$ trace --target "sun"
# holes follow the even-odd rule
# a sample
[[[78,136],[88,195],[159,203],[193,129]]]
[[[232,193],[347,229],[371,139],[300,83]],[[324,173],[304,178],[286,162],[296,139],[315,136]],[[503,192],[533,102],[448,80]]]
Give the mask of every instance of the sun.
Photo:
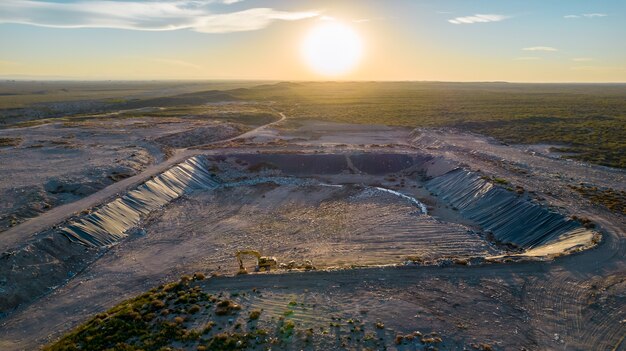
[[[342,23],[335,21],[325,21],[312,28],[302,42],[301,52],[304,59],[313,70],[320,74],[328,76],[337,76],[345,74],[352,70],[356,67],[362,56],[363,46],[361,38],[354,29]]]

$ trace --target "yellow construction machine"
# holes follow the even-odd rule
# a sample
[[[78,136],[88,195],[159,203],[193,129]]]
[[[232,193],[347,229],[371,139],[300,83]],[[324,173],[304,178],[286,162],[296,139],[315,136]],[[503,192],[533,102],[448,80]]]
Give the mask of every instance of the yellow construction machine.
[[[248,256],[252,256],[256,257],[257,261],[255,268],[255,272],[258,272],[262,270],[270,271],[270,269],[275,269],[277,266],[277,261],[275,257],[271,256],[262,256],[258,251],[252,250],[241,250],[237,251],[235,255],[238,261],[239,265],[239,270],[238,274],[244,274],[248,273],[243,263],[242,257]]]

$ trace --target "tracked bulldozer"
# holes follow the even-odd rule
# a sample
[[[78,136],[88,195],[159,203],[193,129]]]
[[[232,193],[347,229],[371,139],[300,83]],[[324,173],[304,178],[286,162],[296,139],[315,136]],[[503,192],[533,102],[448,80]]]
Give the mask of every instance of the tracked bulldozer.
[[[244,274],[248,273],[243,263],[242,257],[248,256],[252,256],[257,259],[257,263],[255,267],[255,272],[258,272],[262,270],[269,271],[277,267],[277,261],[275,257],[271,256],[262,256],[258,251],[252,250],[241,250],[237,251],[235,255],[238,261],[239,265],[239,270],[238,274]]]

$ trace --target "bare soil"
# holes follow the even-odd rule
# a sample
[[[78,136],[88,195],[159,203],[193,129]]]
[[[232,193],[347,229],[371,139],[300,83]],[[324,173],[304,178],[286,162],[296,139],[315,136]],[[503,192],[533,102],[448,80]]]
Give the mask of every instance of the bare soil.
[[[626,307],[626,220],[624,216],[594,205],[567,186],[574,181],[623,190],[626,178],[623,171],[554,158],[523,147],[503,145],[481,136],[454,131],[425,129],[416,131],[386,127],[307,122],[294,124],[288,120],[194,151],[218,158],[228,154],[232,157],[214,171],[226,182],[239,185],[189,194],[150,216],[142,229],[108,250],[86,269],[46,296],[5,316],[0,322],[0,347],[9,350],[31,349],[54,340],[93,315],[150,288],[197,271],[222,275],[199,284],[205,292],[228,296],[245,307],[232,320],[223,320],[224,326],[246,318],[251,310],[263,309],[259,323],[273,323],[289,309],[288,317],[303,334],[309,328],[316,330],[310,344],[298,337],[281,345],[281,349],[328,349],[361,348],[412,350],[432,345],[444,349],[476,349],[625,350]],[[352,157],[335,173],[333,163],[317,164],[318,174],[302,175],[296,161],[285,173],[288,178],[309,183],[250,182],[256,178],[278,176],[272,155],[332,153],[340,155],[370,152],[414,156],[418,151],[433,157],[434,163],[422,177],[434,177],[448,172],[460,164],[487,177],[503,179],[512,186],[522,186],[525,197],[561,213],[587,217],[602,234],[602,241],[593,249],[562,257],[518,262],[483,264],[451,260],[443,264],[399,266],[409,254],[427,258],[486,256],[502,249],[489,244],[472,223],[422,188],[418,177],[409,178],[390,161],[381,162],[369,172]],[[309,272],[267,273],[234,276],[237,266],[232,254],[237,248],[253,248],[284,261],[310,259],[321,270]],[[429,216],[416,213],[417,209],[399,197],[368,190],[372,186],[384,186],[418,198],[429,206]],[[265,166],[251,169],[250,154],[269,155]],[[421,338],[403,338],[418,332],[442,338],[437,343],[424,343]],[[349,319],[363,325],[362,333],[355,334]],[[202,322],[204,317],[190,317],[189,327]],[[362,342],[368,332],[376,335],[369,344]]]
[[[0,162],[3,166],[0,170],[0,198],[0,232],[58,206],[72,202],[92,194],[116,182],[140,173],[150,166],[161,163],[171,156],[176,150],[208,143],[237,136],[253,128],[252,126],[209,119],[186,118],[116,118],[112,115],[100,115],[96,117],[74,121],[48,123],[31,127],[0,129],[0,137],[9,137],[20,142],[7,147],[0,147]]]

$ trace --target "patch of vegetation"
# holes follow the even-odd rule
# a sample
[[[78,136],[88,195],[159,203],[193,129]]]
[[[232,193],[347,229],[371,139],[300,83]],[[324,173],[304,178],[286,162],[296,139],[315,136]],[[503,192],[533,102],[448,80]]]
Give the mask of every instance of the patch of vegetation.
[[[0,137],[0,147],[11,147],[18,146],[22,141],[22,139],[20,138],[4,137]]]
[[[417,127],[455,127],[492,136],[508,143],[533,144],[537,143],[558,144],[560,152],[568,153],[567,157],[603,165],[626,168],[626,85],[526,84],[489,83],[388,82],[336,82],[315,83],[283,83],[239,90],[232,94],[244,99],[276,102],[279,110],[287,112],[290,118],[326,120],[339,122]]]
[[[589,219],[585,217],[572,216],[572,219],[579,222],[581,224],[586,228],[588,229],[592,229],[595,228],[596,225]]]
[[[283,320],[279,327],[279,334],[283,336],[284,337],[288,337],[292,335],[295,327],[295,323],[291,320]]]
[[[193,279],[196,280],[203,280],[207,277],[206,276],[204,273],[200,272],[196,272],[195,274],[194,272]]]
[[[626,168],[626,128],[624,127],[625,119],[598,115],[591,115],[584,117],[554,118],[534,117],[515,120],[487,122],[482,123],[470,122],[460,126],[470,130],[495,137],[500,140],[508,143],[527,144],[557,144],[562,146],[550,148],[555,152],[563,153],[565,157],[612,167]]]
[[[259,319],[262,312],[261,310],[254,310],[250,312],[249,316],[249,320],[257,320]]]
[[[108,81],[5,81],[0,83],[0,109],[12,109],[30,107],[42,109],[46,103],[56,103],[60,101],[65,101],[74,103],[82,101],[100,101],[107,104],[116,105],[141,100],[137,98],[144,96],[153,96],[163,91],[174,91],[179,94],[211,90],[225,90],[255,86],[259,82],[249,81],[209,81],[187,82],[183,84],[179,82],[155,81],[118,81],[114,82]]]
[[[197,343],[202,340],[202,336],[206,329],[202,330],[188,329],[186,315],[174,315],[173,311],[182,314],[184,307],[179,305],[180,298],[184,297],[192,304],[189,309],[198,312],[209,307],[212,303],[209,296],[201,292],[200,288],[190,283],[194,282],[188,277],[183,277],[180,282],[173,283],[158,287],[133,299],[124,302],[104,313],[99,314],[55,343],[45,347],[45,351],[68,350],[106,350],[110,349],[127,350],[158,350],[175,342],[188,345]]]
[[[175,87],[183,94],[142,99],[131,96],[162,89],[169,84],[164,82],[146,83],[12,83],[0,86],[6,96],[0,98],[0,125],[7,126],[23,121],[22,126],[58,121],[75,123],[82,118],[94,118],[87,113],[128,110],[111,118],[136,118],[141,117],[216,119],[248,125],[259,125],[278,119],[277,114],[266,105],[272,103],[276,110],[286,112],[291,119],[312,119],[351,123],[378,124],[411,127],[454,127],[493,136],[504,142],[528,144],[542,143],[559,145],[555,150],[563,153],[566,157],[608,166],[626,168],[626,84],[533,84],[410,82],[330,82],[282,83],[253,86],[253,82],[237,83],[189,83],[184,87]],[[149,111],[132,109],[144,109],[150,107],[161,107]],[[77,105],[80,100],[90,102]],[[30,84],[40,85],[35,90]]]
[[[503,178],[494,177],[493,180],[496,184],[505,185],[509,184],[509,181]]]
[[[626,191],[616,190],[609,188],[600,189],[599,187],[582,184],[580,185],[570,185],[570,188],[583,195],[584,197],[589,199],[592,203],[604,206],[613,212],[626,215]]]
[[[106,312],[98,314],[54,343],[44,347],[43,351],[94,350],[131,350],[135,351],[192,350],[204,351],[211,350],[327,349],[338,341],[342,349],[360,349],[364,350],[385,349],[394,342],[394,335],[401,335],[396,340],[401,344],[420,349],[435,345],[446,348],[441,337],[434,332],[424,336],[418,331],[407,334],[398,334],[380,321],[367,323],[357,318],[330,316],[330,329],[326,320],[316,325],[308,325],[294,318],[291,313],[287,316],[277,314],[265,316],[262,309],[249,309],[246,291],[206,293],[211,284],[200,283],[204,275],[196,272],[193,277],[184,275],[179,281],[159,286],[135,298],[123,302]],[[299,311],[316,306],[297,302],[293,297],[287,305]],[[251,292],[256,295],[260,292],[254,287]],[[241,298],[238,304],[230,298]],[[226,310],[225,314],[218,313],[218,309]],[[188,302],[179,302],[183,298]],[[248,313],[245,318],[243,311]]]
[[[237,304],[230,300],[222,300],[217,303],[215,311],[216,315],[220,315],[220,316],[233,314],[236,310],[237,311],[241,310],[241,306]]]
[[[262,330],[257,330],[251,333],[220,333],[210,338],[203,349],[208,350],[237,350],[244,349],[248,347],[250,343],[259,337],[265,337],[266,332]]]

